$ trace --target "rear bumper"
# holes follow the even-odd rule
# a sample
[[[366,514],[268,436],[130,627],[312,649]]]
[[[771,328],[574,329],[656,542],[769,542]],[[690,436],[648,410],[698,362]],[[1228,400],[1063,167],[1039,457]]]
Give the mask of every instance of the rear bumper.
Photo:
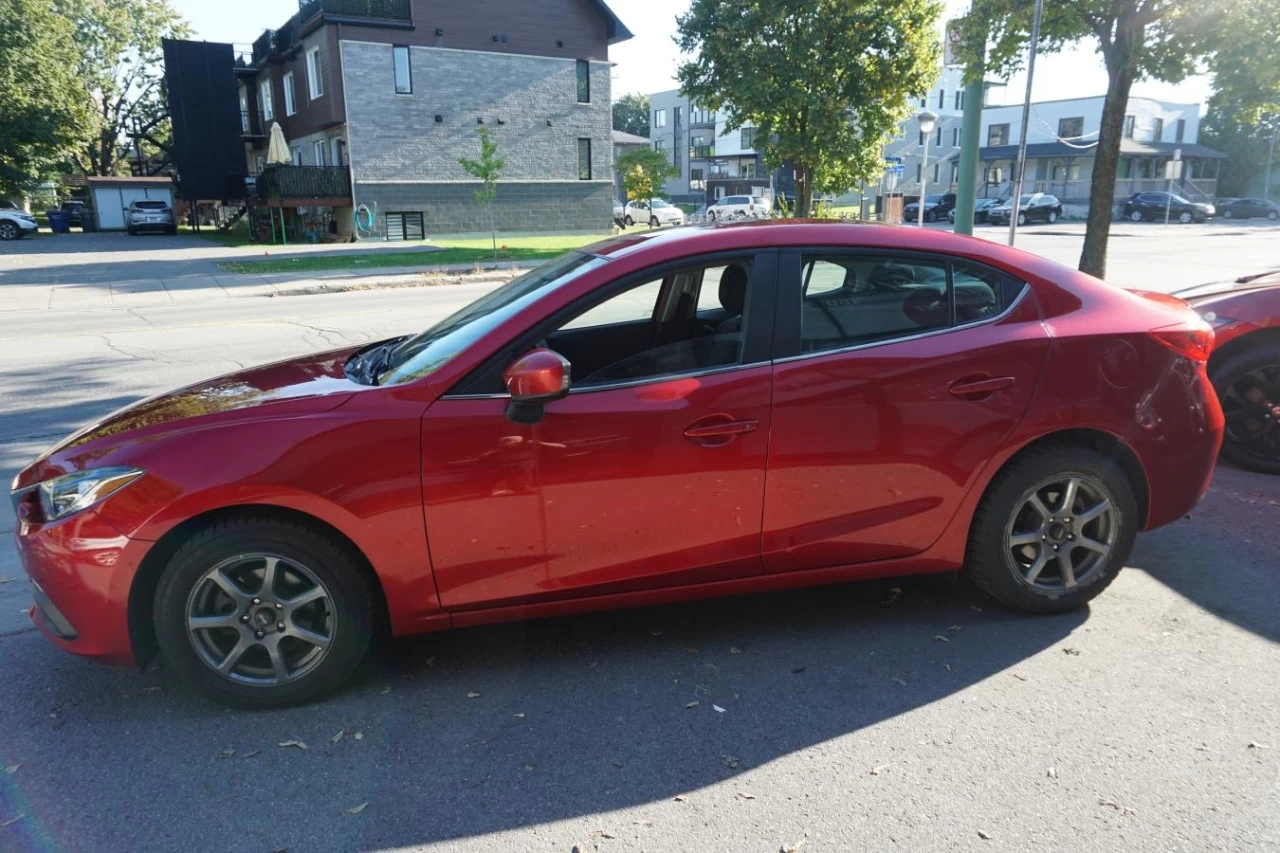
[[[172,222],[150,222],[138,223],[130,222],[127,226],[129,230],[137,232],[142,231],[166,231],[173,230],[177,225]]]
[[[1195,365],[1184,359],[1166,374],[1149,402],[1139,408],[1138,421],[1144,432],[1131,442],[1146,472],[1149,489],[1149,505],[1145,530],[1150,530],[1178,520],[1190,512],[1207,492],[1224,436],[1225,422],[1220,404],[1202,364]]]
[[[152,543],[128,539],[89,510],[53,524],[32,524],[19,518],[16,540],[19,557],[32,583],[33,603],[27,612],[41,633],[53,644],[69,652],[109,664],[131,665],[135,663],[128,625],[128,601],[131,584],[142,559]]]

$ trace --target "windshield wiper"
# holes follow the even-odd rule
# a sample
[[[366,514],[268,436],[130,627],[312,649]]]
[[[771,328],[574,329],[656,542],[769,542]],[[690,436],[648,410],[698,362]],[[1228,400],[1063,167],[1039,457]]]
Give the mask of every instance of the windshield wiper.
[[[389,367],[394,348],[409,336],[405,335],[374,346],[357,354],[349,372],[358,382],[368,385],[377,385],[379,376]]]

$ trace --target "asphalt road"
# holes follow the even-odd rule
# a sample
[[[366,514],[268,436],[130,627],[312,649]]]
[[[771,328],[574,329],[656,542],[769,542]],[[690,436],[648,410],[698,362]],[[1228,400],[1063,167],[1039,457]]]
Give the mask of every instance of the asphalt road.
[[[181,689],[158,667],[144,673],[104,668],[59,653],[33,632],[19,611],[29,599],[11,545],[1,545],[0,612],[0,850],[440,850],[771,851],[805,840],[804,850],[1262,850],[1280,845],[1280,480],[1221,467],[1208,497],[1190,518],[1140,538],[1129,568],[1091,608],[1059,617],[1013,616],[950,577],[908,579],[472,630],[395,642],[375,656],[350,688],[328,701],[300,709],[253,713],[223,710]],[[81,423],[149,393],[252,363],[419,328],[481,292],[480,286],[228,300],[127,309],[12,312],[0,316],[0,474],[7,477],[43,447]],[[1133,238],[1134,258],[1113,241],[1113,267],[1136,269],[1158,257],[1169,271],[1159,290],[1202,282],[1224,237]],[[1230,268],[1280,266],[1274,243],[1241,236],[1229,256]],[[1062,256],[1074,238],[1042,236]],[[7,505],[0,507],[0,537],[13,530]]]

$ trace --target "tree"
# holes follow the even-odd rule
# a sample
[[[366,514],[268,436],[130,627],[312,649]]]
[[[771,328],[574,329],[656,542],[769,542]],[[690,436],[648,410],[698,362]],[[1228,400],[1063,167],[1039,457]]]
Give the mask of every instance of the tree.
[[[78,57],[72,24],[52,11],[44,0],[0,0],[0,177],[0,194],[24,194],[68,159],[78,140],[82,138],[89,122],[89,102],[75,72]]]
[[[640,93],[630,93],[623,96],[612,105],[612,124],[613,130],[621,131],[648,138],[650,133],[649,126],[650,103],[648,96]]]
[[[490,223],[494,257],[497,261],[496,229],[493,214],[493,202],[496,197],[497,180],[501,171],[506,165],[505,159],[497,156],[498,146],[492,139],[488,128],[482,127],[477,130],[481,151],[479,160],[459,158],[458,162],[467,173],[482,182],[482,187],[474,191],[475,200],[486,209]]]
[[[1089,213],[1079,269],[1101,278],[1104,274],[1120,147],[1128,99],[1133,82],[1147,77],[1176,83],[1195,71],[1198,62],[1212,50],[1221,10],[1202,0],[1054,0],[1045,4],[1038,50],[1047,53],[1086,39],[1095,41],[1109,75],[1092,173]],[[1009,75],[1021,67],[1023,53],[1028,46],[1034,6],[1034,0],[973,0],[970,12],[962,20],[962,54],[971,60],[979,47],[987,46],[986,70]],[[1242,0],[1225,0],[1238,5]]]
[[[1253,111],[1223,92],[1216,92],[1210,99],[1208,111],[1200,125],[1200,142],[1227,154],[1227,158],[1222,161],[1217,184],[1217,194],[1221,196],[1241,196],[1249,194],[1249,185],[1254,176],[1266,168],[1273,137],[1280,138],[1280,111],[1254,118]]]
[[[616,166],[623,179],[623,189],[629,200],[643,200],[652,205],[652,200],[662,195],[661,188],[665,179],[679,174],[669,161],[664,151],[643,147],[631,151],[619,157]]]
[[[182,38],[190,31],[166,0],[54,0],[58,12],[74,24],[80,55],[76,72],[93,101],[93,123],[74,159],[87,175],[111,175],[128,168],[127,156],[122,157],[125,134],[134,134],[159,150],[171,150],[168,111],[163,90],[161,39],[165,37]]]
[[[688,13],[677,18],[679,47],[695,57],[679,67],[678,77],[683,92],[703,107],[724,111],[728,127],[754,126],[770,169],[788,163],[795,168],[797,217],[809,216],[814,191],[838,192],[881,173],[883,145],[910,111],[909,98],[924,95],[938,74],[940,54],[937,20],[943,4],[930,0],[694,0]]]

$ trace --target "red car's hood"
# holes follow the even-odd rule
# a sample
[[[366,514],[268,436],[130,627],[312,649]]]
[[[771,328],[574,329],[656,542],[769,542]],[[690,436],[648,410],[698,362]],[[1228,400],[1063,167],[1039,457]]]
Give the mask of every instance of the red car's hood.
[[[1188,288],[1174,292],[1173,295],[1193,304],[1218,297],[1249,291],[1280,287],[1280,271],[1247,276],[1230,281],[1209,283]]]
[[[84,459],[99,458],[121,442],[135,441],[180,429],[196,428],[247,415],[275,417],[300,415],[326,411],[344,403],[360,386],[345,377],[343,367],[347,357],[357,348],[353,347],[266,365],[223,376],[133,403],[82,429],[57,444],[19,475],[19,487],[57,473],[82,467]]]

